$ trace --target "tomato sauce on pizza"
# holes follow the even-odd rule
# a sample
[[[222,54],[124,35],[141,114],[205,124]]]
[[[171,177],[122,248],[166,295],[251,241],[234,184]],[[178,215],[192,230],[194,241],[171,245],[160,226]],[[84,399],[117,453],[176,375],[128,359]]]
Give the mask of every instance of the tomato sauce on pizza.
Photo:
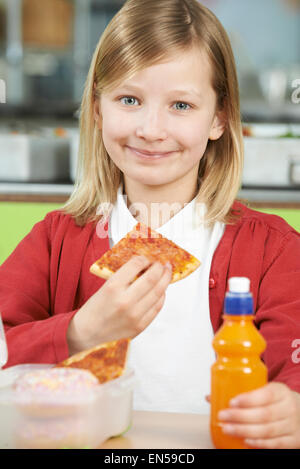
[[[172,267],[172,278],[171,283],[185,278],[200,266],[200,261],[191,254],[160,234],[139,222],[130,232],[90,267],[90,272],[98,276],[107,279],[131,258],[136,255],[141,255],[146,257],[151,261],[155,262],[157,261],[163,264],[170,263]]]

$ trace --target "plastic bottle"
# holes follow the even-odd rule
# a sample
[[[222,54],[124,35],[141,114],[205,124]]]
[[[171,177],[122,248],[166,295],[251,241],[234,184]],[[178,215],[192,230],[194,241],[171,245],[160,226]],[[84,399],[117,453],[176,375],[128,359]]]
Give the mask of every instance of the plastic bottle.
[[[264,386],[267,382],[267,368],[259,357],[266,348],[266,342],[253,323],[253,299],[250,290],[250,279],[243,277],[234,277],[229,280],[229,291],[226,295],[224,307],[224,323],[216,334],[213,341],[213,347],[217,355],[217,359],[211,369],[211,406],[210,427],[213,444],[219,449],[239,449],[248,448],[243,439],[230,436],[222,432],[222,424],[218,419],[218,412],[223,409],[229,408],[229,401],[239,394]]]

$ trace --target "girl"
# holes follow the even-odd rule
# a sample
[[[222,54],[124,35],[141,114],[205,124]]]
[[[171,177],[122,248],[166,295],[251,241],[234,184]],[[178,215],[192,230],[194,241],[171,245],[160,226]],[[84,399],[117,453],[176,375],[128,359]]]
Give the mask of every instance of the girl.
[[[269,370],[269,384],[261,389],[238,396],[221,416],[224,421],[224,431],[244,438],[250,446],[262,448],[300,448],[300,376],[296,360],[292,360],[294,340],[300,337],[300,294],[300,235],[279,218],[258,213],[235,201],[241,180],[243,149],[237,80],[233,55],[227,35],[214,15],[195,0],[128,0],[106,29],[96,49],[87,79],[81,110],[78,178],[73,194],[62,210],[49,213],[19,245],[0,269],[0,307],[5,322],[9,351],[9,365],[24,362],[55,363],[74,353],[108,340],[131,337],[130,366],[134,369],[137,380],[134,405],[136,409],[181,412],[207,412],[204,396],[209,392],[210,367],[214,360],[211,344],[212,338],[222,321],[222,309],[228,278],[232,276],[250,277],[256,312],[256,324],[269,344],[263,358]],[[144,222],[192,253],[201,260],[201,267],[181,282],[170,285],[169,265],[152,264],[144,257],[133,257],[106,282],[89,274],[89,266],[130,230],[139,221]]]

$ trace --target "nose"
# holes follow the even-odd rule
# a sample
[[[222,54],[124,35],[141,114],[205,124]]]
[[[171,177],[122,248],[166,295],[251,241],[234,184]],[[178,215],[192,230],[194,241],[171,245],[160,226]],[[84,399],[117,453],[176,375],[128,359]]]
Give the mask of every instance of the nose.
[[[163,140],[167,138],[166,124],[166,120],[164,119],[163,114],[161,110],[156,108],[149,109],[144,109],[142,114],[139,117],[139,122],[137,127],[136,132],[137,137],[142,138],[149,141]]]

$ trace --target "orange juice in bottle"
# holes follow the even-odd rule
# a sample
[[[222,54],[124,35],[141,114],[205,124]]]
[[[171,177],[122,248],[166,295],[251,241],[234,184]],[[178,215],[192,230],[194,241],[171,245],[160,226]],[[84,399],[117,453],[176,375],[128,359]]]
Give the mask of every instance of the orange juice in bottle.
[[[211,369],[211,404],[210,427],[213,444],[219,449],[238,449],[249,448],[242,439],[227,435],[222,432],[222,425],[218,418],[219,410],[229,408],[229,401],[239,394],[264,386],[267,382],[267,369],[260,357],[266,346],[265,340],[253,324],[253,300],[250,290],[250,282],[248,278],[242,277],[232,277],[229,281],[229,290],[226,294],[224,308],[224,323],[214,337],[213,345],[217,358]]]

